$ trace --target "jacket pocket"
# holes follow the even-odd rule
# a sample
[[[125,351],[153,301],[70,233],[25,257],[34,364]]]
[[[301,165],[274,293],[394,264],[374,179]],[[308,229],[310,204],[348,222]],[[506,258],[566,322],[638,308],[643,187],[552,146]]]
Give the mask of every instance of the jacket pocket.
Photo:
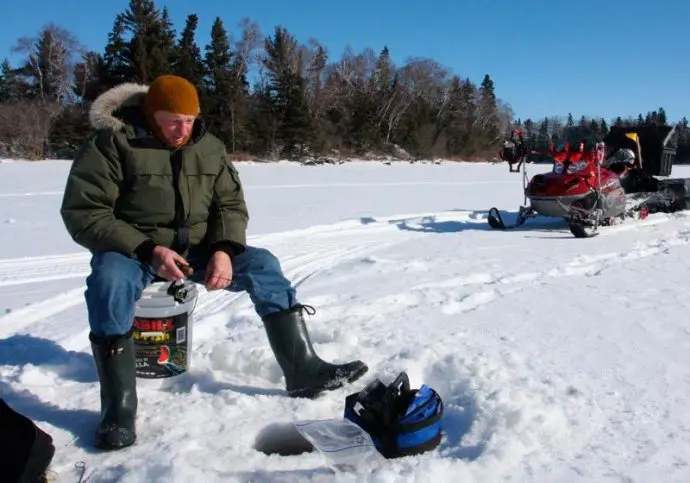
[[[215,166],[209,166],[203,163],[189,163],[185,168],[184,178],[189,197],[189,219],[190,225],[208,220],[209,210],[213,201],[214,195],[214,188],[218,173]]]
[[[121,190],[119,202],[119,210],[128,221],[149,225],[165,225],[171,222],[174,216],[175,208],[175,196],[173,186],[173,179],[169,161],[166,156],[155,156],[147,157],[143,156],[133,156],[124,161],[124,182]]]

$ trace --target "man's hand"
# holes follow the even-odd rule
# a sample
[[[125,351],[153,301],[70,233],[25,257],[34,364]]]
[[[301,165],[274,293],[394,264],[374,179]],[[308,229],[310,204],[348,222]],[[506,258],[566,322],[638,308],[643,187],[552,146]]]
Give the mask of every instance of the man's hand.
[[[210,258],[206,268],[205,285],[206,289],[210,291],[213,290],[224,289],[231,283],[233,274],[231,259],[229,255],[222,251],[215,251]]]
[[[188,264],[186,260],[176,252],[163,246],[158,246],[153,250],[152,265],[158,275],[169,281],[176,281],[184,278],[185,276],[178,266],[188,267]]]

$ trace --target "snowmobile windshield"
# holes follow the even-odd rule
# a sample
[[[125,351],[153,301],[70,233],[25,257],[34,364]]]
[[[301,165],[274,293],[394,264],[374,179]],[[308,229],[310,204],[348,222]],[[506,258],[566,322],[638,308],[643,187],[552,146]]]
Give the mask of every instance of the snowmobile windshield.
[[[594,151],[599,141],[598,136],[588,127],[579,127],[567,128],[560,137],[556,145],[556,151],[561,152],[565,150],[568,145],[570,151],[579,150],[581,143],[584,151],[589,152]]]

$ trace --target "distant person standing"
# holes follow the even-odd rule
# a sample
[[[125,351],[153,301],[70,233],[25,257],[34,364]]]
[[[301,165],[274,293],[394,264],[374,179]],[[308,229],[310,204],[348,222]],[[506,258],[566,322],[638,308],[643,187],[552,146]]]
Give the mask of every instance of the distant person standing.
[[[510,137],[504,141],[502,150],[500,152],[501,159],[508,162],[510,172],[518,172],[526,154],[526,150],[523,136],[521,131],[518,130],[518,140],[515,136],[516,131],[511,129]],[[513,169],[513,164],[517,164],[516,169]]]

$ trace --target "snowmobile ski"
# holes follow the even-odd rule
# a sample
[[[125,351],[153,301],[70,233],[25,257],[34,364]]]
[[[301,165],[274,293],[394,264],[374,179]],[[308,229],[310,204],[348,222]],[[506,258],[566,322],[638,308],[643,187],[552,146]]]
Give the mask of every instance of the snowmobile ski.
[[[514,224],[506,225],[502,218],[500,212],[496,207],[492,207],[489,211],[487,220],[489,224],[493,229],[504,230],[517,228],[525,223],[529,216],[533,215],[533,211],[529,208],[520,206],[516,219]]]

